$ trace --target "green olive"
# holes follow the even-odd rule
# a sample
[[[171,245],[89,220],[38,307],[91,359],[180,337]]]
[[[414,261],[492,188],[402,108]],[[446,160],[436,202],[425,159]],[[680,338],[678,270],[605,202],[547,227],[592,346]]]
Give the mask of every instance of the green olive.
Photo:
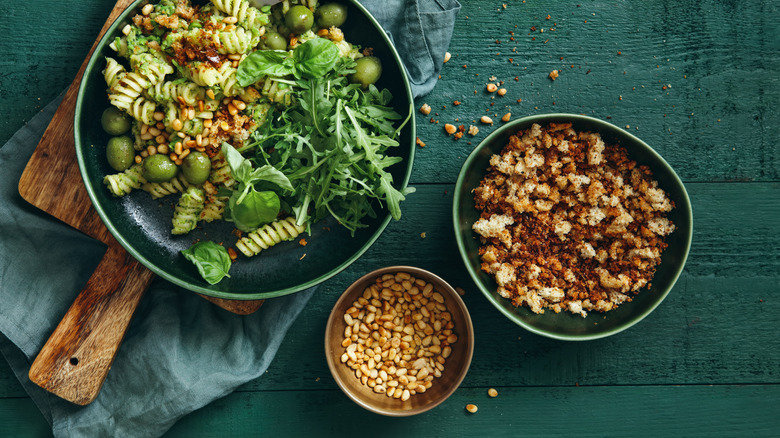
[[[101,117],[101,123],[104,131],[111,135],[122,135],[130,129],[130,123],[126,114],[117,108],[112,106],[104,111]]]
[[[382,70],[381,61],[377,58],[373,56],[367,56],[356,59],[355,73],[350,76],[350,82],[361,84],[363,88],[367,88],[369,84],[375,83],[381,75]]]
[[[321,6],[316,9],[315,14],[316,21],[319,27],[324,28],[328,28],[334,26],[339,27],[347,20],[347,8],[345,5],[338,3],[329,3]]]
[[[109,165],[116,171],[123,171],[129,168],[133,163],[135,155],[133,140],[128,136],[121,136],[119,137],[112,137],[108,142],[106,150],[106,154]]]
[[[209,176],[211,168],[211,161],[205,153],[197,151],[193,151],[185,157],[182,163],[181,170],[183,175],[188,182],[192,184],[200,184],[206,181]]]
[[[154,154],[156,155],[151,155],[144,159],[143,164],[143,174],[144,178],[153,183],[167,182],[174,178],[178,172],[178,166],[165,154]]]
[[[292,6],[285,15],[285,24],[291,31],[296,33],[301,34],[311,29],[314,20],[311,10],[304,6],[300,5]]]
[[[286,38],[278,33],[274,32],[267,32],[263,37],[265,45],[269,50],[287,50],[287,42]]]

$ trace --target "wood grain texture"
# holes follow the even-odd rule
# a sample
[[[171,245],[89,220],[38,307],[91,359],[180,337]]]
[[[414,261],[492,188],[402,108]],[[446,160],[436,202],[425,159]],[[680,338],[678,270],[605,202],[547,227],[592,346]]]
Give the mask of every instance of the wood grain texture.
[[[665,1],[625,0],[580,2],[463,0],[450,48],[452,55],[434,92],[416,101],[434,107],[430,117],[417,113],[418,134],[427,147],[417,149],[411,184],[419,188],[403,206],[403,220],[391,223],[377,242],[358,261],[320,288],[289,332],[267,372],[257,380],[179,421],[166,436],[261,435],[296,436],[304,433],[331,436],[365,432],[368,423],[376,436],[422,435],[437,436],[776,436],[780,379],[779,319],[780,309],[780,135],[777,131],[780,103],[780,43],[780,9],[775,1],[736,2],[723,0]],[[452,186],[469,151],[500,123],[489,126],[473,122],[486,113],[497,119],[508,110],[514,117],[551,112],[581,113],[604,119],[629,130],[659,151],[683,178],[694,205],[694,240],[685,271],[665,302],[641,323],[614,337],[586,343],[565,343],[532,335],[506,320],[476,291],[457,256],[450,217]],[[393,420],[365,413],[336,389],[322,354],[324,321],[340,293],[360,275],[379,266],[406,263],[430,269],[466,291],[464,298],[475,324],[476,344],[473,365],[460,388],[447,403],[423,416]],[[0,29],[9,44],[0,44],[0,91],[15,90],[14,99],[0,99],[0,141],[6,139],[42,105],[67,85],[113,2],[106,0],[62,4],[53,0],[41,0],[36,4],[0,4]],[[19,436],[45,423],[7,367],[0,363],[0,435]],[[443,123],[478,125],[480,134],[456,141],[444,134]],[[81,26],[39,20],[48,13],[84,17]],[[482,91],[492,75],[509,91],[502,99]],[[473,416],[462,411],[465,403],[476,403],[480,410]],[[485,396],[489,386],[500,390],[495,400]],[[562,72],[554,83],[546,77],[553,68]],[[44,38],[49,33],[59,35],[56,45]]]
[[[86,405],[96,398],[105,379],[137,305],[153,278],[153,274],[127,253],[108,231],[93,207],[80,174],[75,155],[73,120],[79,85],[88,61],[97,42],[121,13],[134,0],[119,0],[111,11],[92,48],[81,66],[28,163],[19,182],[19,192],[23,198],[35,206],[90,236],[107,244],[108,250],[87,284],[39,353],[29,372],[29,379],[48,391],[76,404]],[[211,302],[229,311],[244,315],[253,313],[263,304],[262,300],[243,302],[205,297]]]
[[[138,263],[133,263],[132,257],[117,245],[109,247],[95,272],[41,350],[30,368],[29,377],[32,382],[62,398],[79,405],[87,405],[96,398],[112,364],[119,346],[140,300],[153,276],[151,272]]]
[[[489,398],[487,388],[461,389],[436,409],[413,417],[393,418],[376,415],[360,408],[339,391],[237,392],[178,422],[165,436],[210,437],[215,430],[224,430],[225,424],[231,424],[230,434],[234,436],[313,436],[328,437],[363,436],[369,428],[372,436],[385,437],[409,436],[422,437],[500,437],[537,436],[552,437],[705,436],[709,437],[770,436],[776,432],[776,420],[780,407],[759,401],[780,397],[780,387],[728,386],[652,387],[629,386],[625,387],[506,387],[496,380],[491,387],[498,389],[498,397]],[[478,411],[471,415],[464,408],[469,403],[477,405]],[[301,414],[300,406],[310,404],[318,407]]]

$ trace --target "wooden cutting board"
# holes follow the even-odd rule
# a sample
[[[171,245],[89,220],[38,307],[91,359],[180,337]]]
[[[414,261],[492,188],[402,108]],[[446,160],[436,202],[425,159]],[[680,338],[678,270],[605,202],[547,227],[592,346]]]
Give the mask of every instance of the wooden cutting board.
[[[153,278],[154,274],[128,254],[105,227],[92,205],[80,174],[75,152],[73,125],[74,111],[79,85],[89,59],[100,39],[113,22],[133,1],[118,0],[101,31],[27,165],[19,182],[19,192],[24,199],[55,217],[107,245],[108,249],[91,277],[35,359],[28,374],[31,381],[62,398],[80,405],[87,405],[96,398],[105,379],[137,305]],[[246,301],[224,300],[201,295],[206,299],[231,312],[244,315],[254,313],[262,304],[264,300]]]

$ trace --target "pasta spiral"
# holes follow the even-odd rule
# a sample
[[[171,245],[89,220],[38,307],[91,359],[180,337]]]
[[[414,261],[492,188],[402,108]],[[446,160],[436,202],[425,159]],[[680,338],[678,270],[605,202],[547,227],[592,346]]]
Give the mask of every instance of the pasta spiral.
[[[267,224],[239,239],[235,246],[246,256],[251,257],[258,254],[263,250],[267,249],[283,241],[292,240],[305,231],[306,227],[297,225],[294,217],[290,217]]]
[[[187,234],[195,228],[199,219],[199,216],[204,207],[205,200],[203,190],[191,185],[182,195],[174,210],[172,221],[172,234],[177,235]]]
[[[151,85],[147,78],[135,72],[129,72],[123,75],[119,79],[111,89],[111,93],[109,97],[111,104],[125,111],[129,111],[130,106],[140,97],[142,92]]]
[[[234,16],[238,19],[238,22],[248,28],[258,28],[268,23],[268,15],[251,6],[247,0],[212,0],[212,3],[221,11],[229,15]]]
[[[173,67],[161,58],[161,55],[157,56],[150,53],[141,53],[143,54],[132,55],[130,58],[130,64],[133,70],[147,79],[151,85],[153,85],[163,81],[166,75],[174,72]]]
[[[148,125],[152,125],[156,124],[156,120],[154,118],[154,114],[156,111],[157,105],[153,101],[149,100],[142,96],[139,96],[130,104],[128,108],[119,108],[123,109],[135,119]]]
[[[230,63],[226,62],[222,64],[219,70],[220,77],[218,83],[222,90],[222,93],[226,96],[234,96],[242,94],[245,89],[238,84],[237,73],[237,69],[233,67]]]
[[[272,78],[267,78],[264,83],[261,92],[269,101],[286,106],[290,106],[293,102],[293,98],[289,91],[292,91],[291,85]]]
[[[103,72],[105,80],[109,88],[109,89],[113,89],[122,78],[126,72],[125,67],[114,59],[106,56],[106,66]]]
[[[222,152],[221,151],[211,159],[211,172],[208,180],[215,185],[222,185],[226,187],[230,187],[235,183],[229,166]]]
[[[149,97],[160,103],[169,103],[167,102],[181,103],[192,106],[197,105],[198,101],[204,99],[205,94],[205,90],[192,82],[180,81],[170,81],[160,82],[156,84],[147,91]]]
[[[142,175],[142,168],[140,164],[136,164],[123,172],[105,176],[103,181],[114,197],[121,197],[129,193],[134,189],[140,188],[142,184],[146,184],[146,180]]]
[[[206,201],[203,209],[200,214],[200,220],[208,222],[211,222],[222,218],[229,197],[225,196],[218,196],[218,188],[209,181],[205,181],[202,186],[203,189],[206,195]]]
[[[160,183],[146,183],[141,186],[143,190],[151,194],[154,199],[157,199],[174,193],[183,192],[191,185],[180,172],[178,175],[169,181]]]
[[[246,53],[251,48],[257,45],[259,41],[259,37],[256,37],[242,27],[238,27],[234,30],[230,31],[221,31],[213,33],[213,40],[217,47],[220,54],[239,54]]]

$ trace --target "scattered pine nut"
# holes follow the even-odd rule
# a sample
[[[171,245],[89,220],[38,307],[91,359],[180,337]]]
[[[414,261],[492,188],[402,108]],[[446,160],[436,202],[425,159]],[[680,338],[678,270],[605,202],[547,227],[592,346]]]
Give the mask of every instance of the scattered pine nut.
[[[444,58],[443,62],[446,63],[451,59],[451,53],[449,52],[445,52]]]
[[[491,83],[488,83],[486,86],[486,90],[491,93],[496,92],[498,88],[495,84]]]
[[[478,408],[476,405],[472,404],[467,404],[465,408],[468,412],[472,413],[472,414],[477,412]]]
[[[481,122],[485,124],[493,124],[493,120],[490,117],[486,116],[482,116],[480,119]]]
[[[510,121],[511,117],[511,113],[507,113],[500,119],[504,122],[506,122]]]
[[[498,95],[503,96],[507,93],[507,90],[504,88],[500,88],[497,92]]]
[[[451,135],[454,134],[457,130],[457,129],[454,125],[450,124],[445,124],[444,128],[447,133],[447,134]]]
[[[491,397],[496,397],[498,394],[497,390],[493,388],[490,388],[488,391],[488,395]]]

